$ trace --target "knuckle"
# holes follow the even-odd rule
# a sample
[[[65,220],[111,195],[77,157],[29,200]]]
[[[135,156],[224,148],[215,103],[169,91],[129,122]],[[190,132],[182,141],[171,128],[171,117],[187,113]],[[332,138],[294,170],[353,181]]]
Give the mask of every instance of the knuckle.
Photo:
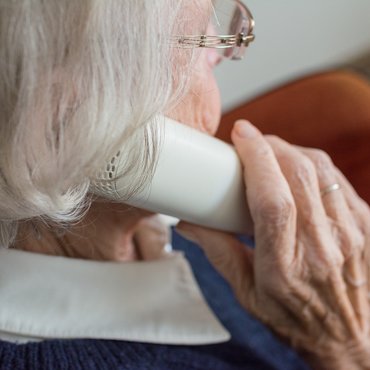
[[[301,185],[305,186],[312,183],[312,182],[316,180],[316,170],[314,165],[312,161],[306,157],[302,157],[298,160],[293,160],[293,170],[295,174],[296,181]]]
[[[272,199],[268,198],[264,198],[260,203],[259,207],[258,212],[260,218],[265,224],[267,223],[275,225],[277,227],[285,224],[291,220],[291,218],[295,216],[296,212],[296,208],[293,200],[287,196],[281,195]]]
[[[354,250],[363,250],[365,246],[365,237],[361,231],[355,226],[356,227],[352,227],[350,231],[348,226],[347,228],[347,232],[349,240],[349,243],[348,243],[352,248]]]
[[[318,170],[322,171],[326,171],[334,167],[333,163],[330,157],[325,151],[318,149],[312,149],[310,155],[312,160],[316,166]]]
[[[345,258],[349,257],[355,253],[359,252],[360,254],[364,250],[365,246],[365,236],[358,230],[356,226],[352,225],[344,225],[338,237],[342,252]]]

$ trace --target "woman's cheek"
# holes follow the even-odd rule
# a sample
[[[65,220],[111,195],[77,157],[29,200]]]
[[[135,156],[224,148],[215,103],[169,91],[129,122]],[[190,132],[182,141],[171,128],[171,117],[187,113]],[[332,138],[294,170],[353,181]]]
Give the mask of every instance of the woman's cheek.
[[[169,117],[202,131],[211,135],[215,134],[219,125],[221,116],[221,101],[219,88],[213,72],[213,67],[218,63],[211,63],[207,53],[203,53],[194,69],[194,73],[191,77],[190,86],[188,92],[174,109],[166,113]]]
[[[215,134],[220,123],[221,115],[221,103],[219,87],[212,71],[207,81],[207,91],[204,91],[202,98],[203,102],[202,113],[202,129],[211,135]]]

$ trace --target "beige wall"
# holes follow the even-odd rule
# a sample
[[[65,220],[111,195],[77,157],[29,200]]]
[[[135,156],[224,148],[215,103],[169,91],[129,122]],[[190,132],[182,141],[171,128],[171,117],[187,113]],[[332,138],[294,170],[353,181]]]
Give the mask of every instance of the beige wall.
[[[226,61],[218,67],[216,73],[221,89],[224,110],[227,110],[241,102],[254,96],[280,83],[309,72],[340,64],[366,51],[370,51],[370,0],[244,0],[254,14],[256,21],[256,41],[250,46],[245,59],[241,62]]]

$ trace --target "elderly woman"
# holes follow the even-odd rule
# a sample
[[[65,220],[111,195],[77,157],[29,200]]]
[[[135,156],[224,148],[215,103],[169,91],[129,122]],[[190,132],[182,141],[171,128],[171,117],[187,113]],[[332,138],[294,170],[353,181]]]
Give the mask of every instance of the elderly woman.
[[[134,1],[64,0],[0,0],[0,198],[0,299],[0,368],[9,369],[298,369],[307,367],[294,353],[276,340],[257,322],[248,317],[247,310],[298,351],[314,368],[335,369],[370,369],[368,271],[370,217],[368,208],[326,156],[320,151],[295,147],[275,137],[264,137],[247,121],[237,121],[231,137],[244,167],[248,202],[253,220],[255,248],[250,250],[236,235],[180,222],[178,232],[202,247],[209,260],[230,285],[238,301],[230,293],[226,285],[200,254],[193,255],[192,266],[204,293],[219,319],[207,306],[187,262],[181,253],[163,251],[168,242],[166,229],[152,213],[94,197],[89,191],[98,171],[120,149],[125,160],[124,175],[127,179],[126,200],[150,181],[161,145],[153,119],[159,112],[213,136],[221,118],[219,93],[212,70],[225,57],[240,58],[252,36],[252,23],[249,12],[239,1],[179,0]],[[173,244],[191,255],[196,247],[174,233]],[[218,7],[230,10],[231,18],[222,26]],[[216,37],[221,26],[227,27],[230,38]],[[222,58],[214,46],[225,46]]]

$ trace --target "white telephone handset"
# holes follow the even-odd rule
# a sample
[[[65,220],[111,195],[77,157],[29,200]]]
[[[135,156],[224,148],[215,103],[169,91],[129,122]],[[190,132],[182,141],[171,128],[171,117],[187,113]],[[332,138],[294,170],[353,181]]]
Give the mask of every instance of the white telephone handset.
[[[239,159],[233,147],[215,138],[168,118],[164,118],[164,136],[157,166],[154,176],[150,184],[141,192],[132,197],[129,201],[125,200],[126,204],[175,217],[193,223],[220,230],[252,235],[252,221],[247,207],[242,169]],[[121,201],[120,190],[125,188],[125,178],[118,176],[120,172],[119,166],[120,160],[116,158],[113,177],[114,181],[96,180],[93,192],[101,196],[117,201]]]

